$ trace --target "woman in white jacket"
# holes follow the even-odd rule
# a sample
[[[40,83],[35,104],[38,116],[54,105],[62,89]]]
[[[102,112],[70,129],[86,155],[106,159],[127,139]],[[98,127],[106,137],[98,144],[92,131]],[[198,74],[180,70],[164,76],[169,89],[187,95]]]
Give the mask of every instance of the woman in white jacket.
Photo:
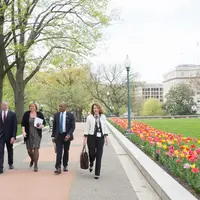
[[[90,172],[92,172],[95,159],[96,159],[95,168],[95,179],[98,179],[100,176],[101,167],[101,163],[103,152],[103,148],[105,141],[107,146],[108,142],[108,130],[106,122],[106,117],[103,113],[103,111],[100,105],[96,103],[92,105],[91,110],[91,114],[87,117],[85,130],[84,135],[84,147],[87,143],[89,151],[90,166],[89,168]]]

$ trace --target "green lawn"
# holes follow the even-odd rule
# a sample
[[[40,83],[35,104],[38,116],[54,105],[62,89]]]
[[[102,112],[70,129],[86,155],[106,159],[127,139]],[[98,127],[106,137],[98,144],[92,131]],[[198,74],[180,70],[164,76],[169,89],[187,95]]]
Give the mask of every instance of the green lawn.
[[[17,135],[21,135],[22,133],[21,128],[21,124],[18,124],[18,126]]]
[[[194,119],[189,118],[185,119],[158,119],[142,120],[138,120],[153,127],[159,130],[162,130],[168,132],[177,134],[181,134],[184,136],[196,138],[200,139],[200,119],[196,118]]]

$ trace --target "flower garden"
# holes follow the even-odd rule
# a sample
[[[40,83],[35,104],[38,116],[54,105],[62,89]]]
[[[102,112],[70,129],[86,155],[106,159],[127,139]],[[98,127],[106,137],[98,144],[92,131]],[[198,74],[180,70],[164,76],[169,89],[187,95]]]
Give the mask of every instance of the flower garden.
[[[200,193],[200,145],[200,141],[195,138],[185,137],[171,133],[163,131],[158,130],[152,127],[141,122],[135,121],[131,123],[131,128],[130,132],[131,132],[130,140],[148,155],[160,164],[165,167],[170,174],[177,178],[177,177],[186,182],[190,187],[194,189],[196,193]],[[126,119],[112,118],[111,117],[110,121],[117,129],[123,133],[125,132],[128,123]]]

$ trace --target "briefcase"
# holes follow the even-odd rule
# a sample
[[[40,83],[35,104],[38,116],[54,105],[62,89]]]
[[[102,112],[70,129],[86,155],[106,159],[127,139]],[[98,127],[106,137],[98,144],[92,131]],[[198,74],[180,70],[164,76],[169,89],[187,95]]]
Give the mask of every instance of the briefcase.
[[[83,169],[88,169],[89,167],[89,157],[85,147],[83,147],[80,157],[80,168]]]

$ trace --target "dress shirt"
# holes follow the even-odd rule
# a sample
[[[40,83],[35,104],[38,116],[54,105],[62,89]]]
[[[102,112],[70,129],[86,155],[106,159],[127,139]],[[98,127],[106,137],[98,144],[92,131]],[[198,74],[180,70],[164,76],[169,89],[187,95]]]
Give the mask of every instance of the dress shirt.
[[[8,110],[5,110],[7,111],[2,110],[2,120],[4,120],[4,112],[6,113],[6,117],[7,119]]]
[[[67,111],[63,112],[63,126],[62,124],[63,128],[63,130],[62,128],[63,132],[66,132],[66,112]],[[62,112],[60,112],[60,120],[61,118]]]

